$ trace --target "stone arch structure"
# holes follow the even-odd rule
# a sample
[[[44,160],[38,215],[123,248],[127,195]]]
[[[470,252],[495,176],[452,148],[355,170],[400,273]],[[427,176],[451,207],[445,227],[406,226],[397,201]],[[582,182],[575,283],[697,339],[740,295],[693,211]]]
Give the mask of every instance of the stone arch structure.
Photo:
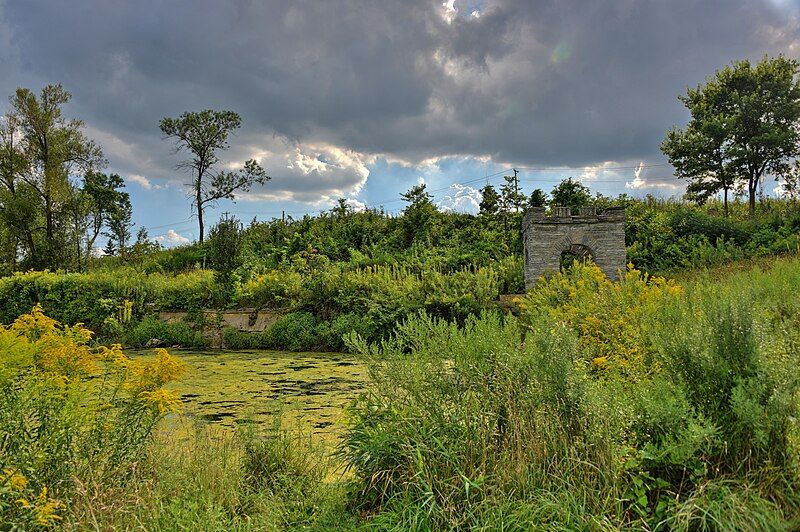
[[[524,268],[526,288],[531,288],[545,271],[559,271],[561,254],[566,251],[576,252],[580,255],[590,254],[594,261],[609,278],[617,278],[626,266],[625,227],[625,211],[623,207],[611,207],[598,216],[594,208],[582,207],[577,215],[572,215],[569,207],[553,207],[553,215],[547,216],[544,207],[534,207],[527,211],[522,222],[522,232],[524,251]]]

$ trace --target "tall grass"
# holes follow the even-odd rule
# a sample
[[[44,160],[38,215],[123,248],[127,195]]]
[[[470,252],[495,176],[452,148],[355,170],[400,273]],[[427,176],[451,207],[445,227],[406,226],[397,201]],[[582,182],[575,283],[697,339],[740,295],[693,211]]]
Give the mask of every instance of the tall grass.
[[[352,333],[346,341],[369,364],[370,383],[349,410],[350,420],[335,456],[295,430],[245,428],[233,434],[176,422],[152,428],[174,401],[159,391],[166,369],[117,373],[115,379],[93,378],[82,363],[120,360],[118,348],[93,352],[82,329],[60,328],[40,314],[0,333],[0,422],[0,508],[4,526],[166,530],[362,529],[393,530],[787,530],[800,528],[797,409],[800,380],[800,300],[792,296],[800,285],[800,261],[793,259],[715,279],[710,272],[680,286],[633,270],[619,283],[608,282],[593,265],[576,265],[569,271],[544,280],[520,302],[520,317],[492,312],[450,321],[421,312],[405,319],[391,336],[374,343]],[[108,396],[96,391],[119,389],[123,401],[106,410]],[[28,430],[32,419],[45,429]],[[65,381],[72,393],[59,396]]]
[[[800,307],[778,294],[798,285],[799,262],[777,264],[775,272],[750,272],[721,286],[702,283],[684,289],[633,271],[620,284],[605,280],[594,266],[580,266],[543,282],[522,302],[522,319],[488,313],[469,319],[463,327],[422,314],[405,321],[392,339],[373,345],[351,337],[351,347],[368,359],[374,385],[352,409],[352,426],[339,452],[354,474],[350,504],[386,528],[634,528],[696,530],[791,528],[799,523],[796,429]]]

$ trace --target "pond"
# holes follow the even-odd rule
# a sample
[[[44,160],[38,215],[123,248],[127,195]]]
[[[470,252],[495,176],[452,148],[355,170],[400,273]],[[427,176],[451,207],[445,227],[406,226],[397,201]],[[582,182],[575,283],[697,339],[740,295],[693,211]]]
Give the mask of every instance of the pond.
[[[341,430],[345,407],[363,391],[366,381],[367,369],[350,355],[331,353],[296,353],[273,351],[228,351],[224,350],[196,351],[170,349],[171,353],[181,358],[187,369],[179,381],[170,386],[180,393],[184,403],[184,413],[188,418],[201,419],[227,428],[246,423],[255,423],[269,428],[279,417],[283,428],[301,430],[327,439]],[[146,352],[132,356],[149,356]]]

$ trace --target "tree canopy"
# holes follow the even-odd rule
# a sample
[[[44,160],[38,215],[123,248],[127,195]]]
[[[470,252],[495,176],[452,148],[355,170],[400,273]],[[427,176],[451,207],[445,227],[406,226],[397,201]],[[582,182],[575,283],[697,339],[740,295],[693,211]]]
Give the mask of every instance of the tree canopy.
[[[719,71],[705,83],[678,97],[691,112],[691,120],[684,129],[672,128],[660,147],[676,170],[677,175],[690,181],[687,191],[689,198],[702,202],[722,189],[727,212],[728,191],[737,187],[747,191],[751,215],[755,210],[756,195],[759,185],[767,174],[779,178],[790,172],[792,160],[800,154],[800,82],[797,78],[799,63],[795,60],[780,56],[771,59],[767,57],[753,66],[748,60],[735,62]]]
[[[249,191],[253,184],[265,184],[270,178],[256,160],[248,159],[241,168],[233,171],[216,169],[221,160],[219,153],[229,148],[229,136],[242,125],[240,115],[232,111],[217,111],[208,109],[198,112],[185,112],[177,118],[163,118],[160,122],[160,128],[165,137],[173,140],[176,152],[187,150],[191,156],[178,164],[178,168],[189,171],[193,180],[188,185],[191,191],[190,196],[197,213],[199,228],[199,240],[202,244],[204,237],[204,209],[223,199],[234,200],[237,193]]]

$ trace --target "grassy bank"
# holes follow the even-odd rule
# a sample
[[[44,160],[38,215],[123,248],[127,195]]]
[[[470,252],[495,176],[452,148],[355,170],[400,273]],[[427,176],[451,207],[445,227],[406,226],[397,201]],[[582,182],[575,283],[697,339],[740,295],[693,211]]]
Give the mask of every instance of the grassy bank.
[[[148,529],[410,529],[631,529],[718,530],[791,529],[800,526],[797,408],[800,301],[790,296],[800,289],[800,260],[790,259],[717,278],[713,274],[678,284],[632,272],[620,283],[607,282],[592,266],[579,266],[539,284],[521,303],[520,318],[488,312],[458,324],[424,314],[405,320],[391,339],[378,345],[353,336],[347,341],[367,364],[371,382],[349,411],[350,421],[334,453],[291,429],[217,434],[201,428],[188,438],[162,434],[151,438],[137,459],[125,463],[125,483],[99,483],[75,474],[59,494],[57,515],[72,526],[141,527]],[[32,471],[45,465],[24,463],[13,471]]]

